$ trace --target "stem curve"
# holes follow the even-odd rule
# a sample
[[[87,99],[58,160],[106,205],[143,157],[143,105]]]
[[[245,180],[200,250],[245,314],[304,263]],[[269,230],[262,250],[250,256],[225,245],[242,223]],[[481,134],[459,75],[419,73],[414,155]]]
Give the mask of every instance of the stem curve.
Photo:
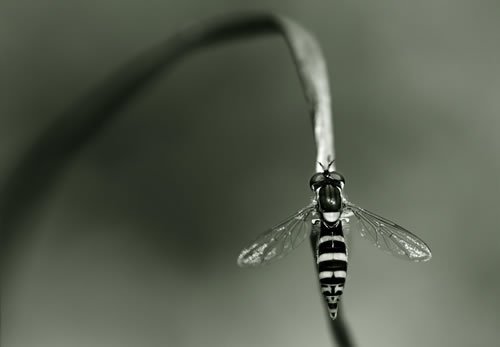
[[[309,108],[317,152],[316,171],[323,171],[319,163],[324,163],[335,159],[333,127],[330,94],[326,64],[319,45],[314,37],[298,24],[283,16],[270,13],[246,13],[237,15],[222,16],[197,22],[185,27],[164,42],[148,50],[117,70],[82,98],[74,103],[64,112],[57,116],[48,128],[40,134],[10,173],[3,184],[0,199],[0,275],[3,279],[10,248],[19,237],[27,237],[19,230],[25,215],[35,208],[45,193],[56,183],[64,170],[83,147],[90,142],[117,116],[119,111],[149,82],[156,78],[162,70],[172,65],[186,55],[200,48],[237,39],[267,34],[279,34],[284,38],[295,64]],[[340,346],[352,346],[345,324],[338,319],[330,324],[333,334]]]

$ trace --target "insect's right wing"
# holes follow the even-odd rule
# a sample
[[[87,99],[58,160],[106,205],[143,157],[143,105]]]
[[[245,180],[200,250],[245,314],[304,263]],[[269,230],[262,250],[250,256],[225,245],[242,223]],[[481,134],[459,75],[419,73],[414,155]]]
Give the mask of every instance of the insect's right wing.
[[[399,225],[391,221],[372,212],[357,206],[347,201],[344,201],[344,210],[340,219],[345,223],[345,230],[356,229],[360,232],[361,236],[369,240],[378,248],[396,256],[405,259],[417,262],[430,260],[432,256],[430,249],[422,240],[412,233]]]
[[[309,233],[312,223],[311,224],[312,217],[315,212],[315,203],[311,204],[300,210],[279,224],[260,235],[256,240],[242,250],[237,260],[237,264],[242,267],[263,265],[282,258],[302,243]]]

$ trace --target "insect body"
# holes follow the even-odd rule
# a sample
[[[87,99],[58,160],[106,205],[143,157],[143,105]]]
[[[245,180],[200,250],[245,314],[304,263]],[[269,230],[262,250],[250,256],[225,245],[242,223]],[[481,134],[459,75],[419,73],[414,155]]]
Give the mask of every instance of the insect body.
[[[315,199],[317,202],[316,210],[320,218],[316,222],[316,226],[319,230],[319,235],[317,245],[316,259],[321,290],[325,298],[331,319],[335,319],[337,314],[338,304],[341,295],[342,295],[347,273],[347,247],[345,243],[340,217],[342,210],[342,191],[345,180],[339,173],[324,170],[324,172],[313,175],[310,181],[311,190],[315,191]]]
[[[343,291],[347,273],[347,248],[344,239],[342,228],[342,222],[340,221],[329,228],[323,223],[320,224],[320,231],[317,246],[317,253],[316,258],[318,269],[319,279],[322,293],[325,298],[328,308],[329,314],[332,319],[336,318],[338,306],[338,302]]]
[[[363,237],[368,239],[377,247],[394,255],[413,261],[426,261],[431,259],[431,252],[428,246],[416,236],[407,230],[393,222],[355,205],[347,201],[343,192],[345,181],[342,175],[335,171],[330,171],[331,162],[324,171],[313,175],[310,180],[310,186],[315,195],[311,203],[277,225],[259,236],[252,244],[242,250],[237,261],[239,266],[254,266],[266,264],[283,257],[298,246],[310,233],[312,227],[314,232],[318,234],[316,248],[316,259],[321,290],[326,301],[331,319],[335,319],[337,315],[338,303],[344,289],[347,273],[348,252],[343,233],[352,229],[357,229]]]

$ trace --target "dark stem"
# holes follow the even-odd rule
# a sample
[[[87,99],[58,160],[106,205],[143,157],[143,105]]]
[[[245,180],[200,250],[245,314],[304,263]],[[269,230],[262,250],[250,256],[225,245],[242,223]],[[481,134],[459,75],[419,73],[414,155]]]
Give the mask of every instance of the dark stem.
[[[143,87],[187,54],[212,44],[267,34],[278,34],[284,38],[296,66],[310,112],[317,151],[316,163],[334,160],[333,124],[330,112],[330,95],[326,65],[319,46],[314,38],[299,25],[288,19],[279,15],[264,13],[245,13],[247,14],[226,16],[198,22],[184,28],[163,43],[143,53],[111,75],[103,82],[57,117],[45,131],[41,133],[28,150],[20,159],[3,184],[0,196],[0,277],[3,282],[7,261],[19,240],[28,236],[26,231],[22,228],[22,223],[34,211],[44,196],[55,184],[76,155],[114,120],[119,115],[119,111],[141,91]],[[335,336],[341,345],[350,346],[342,343],[347,330],[338,324],[334,325]]]

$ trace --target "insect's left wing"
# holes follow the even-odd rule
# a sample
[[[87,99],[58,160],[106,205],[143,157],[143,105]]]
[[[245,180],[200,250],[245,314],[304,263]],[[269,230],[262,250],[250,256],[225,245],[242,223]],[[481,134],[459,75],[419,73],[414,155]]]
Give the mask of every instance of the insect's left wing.
[[[370,240],[377,247],[387,252],[402,258],[417,262],[430,260],[432,256],[430,248],[419,238],[406,229],[391,221],[374,213],[357,206],[349,202],[344,201],[345,206],[341,218],[346,225],[347,229],[357,229],[363,237]]]
[[[312,224],[311,220],[315,210],[315,204],[312,203],[294,214],[279,224],[260,235],[258,238],[247,247],[242,250],[237,260],[238,265],[242,267],[251,266],[263,265],[282,258],[302,243],[309,233]]]

